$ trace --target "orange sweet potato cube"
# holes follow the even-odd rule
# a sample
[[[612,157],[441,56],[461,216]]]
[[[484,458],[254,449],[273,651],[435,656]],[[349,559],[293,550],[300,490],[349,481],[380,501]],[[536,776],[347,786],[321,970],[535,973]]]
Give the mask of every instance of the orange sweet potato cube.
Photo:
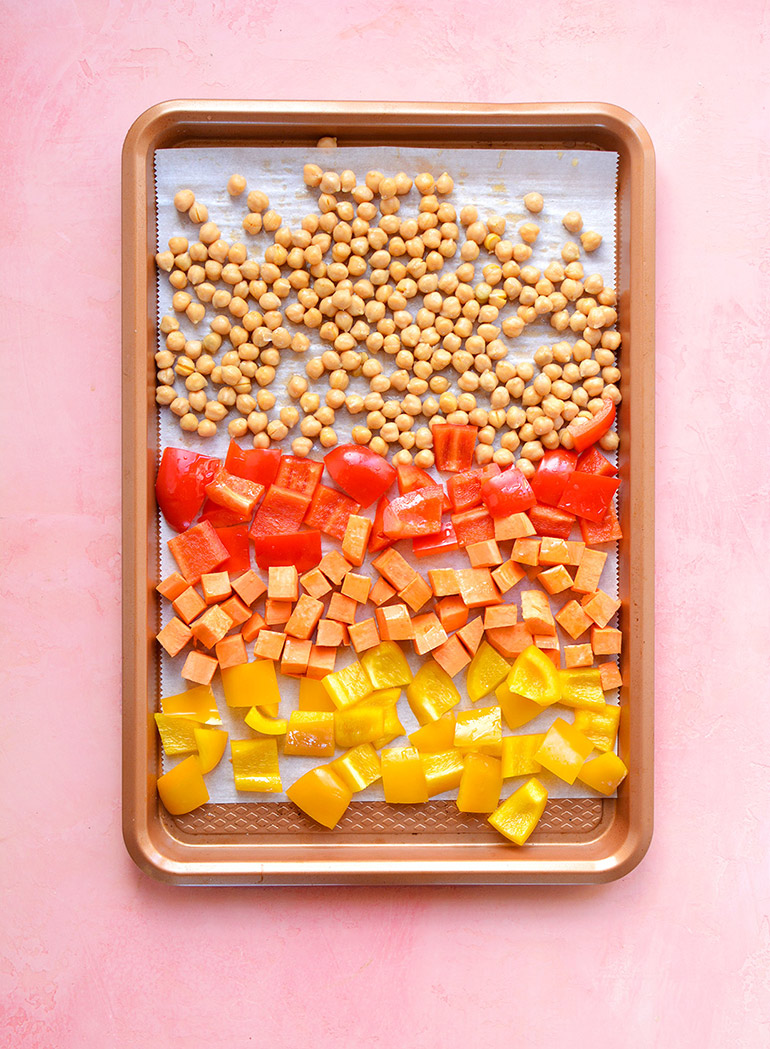
[[[156,591],[168,600],[172,602],[189,587],[189,584],[178,571],[174,571],[156,586]]]
[[[469,544],[465,547],[466,553],[469,558],[472,567],[477,568],[489,568],[496,567],[502,564],[503,560],[499,550],[497,542],[493,539],[488,539]]]
[[[368,599],[371,586],[371,580],[368,576],[347,572],[342,581],[341,590],[341,594],[352,599],[355,603],[364,604]]]
[[[573,581],[569,573],[562,563],[539,573],[537,578],[543,587],[549,594],[554,595],[570,588]]]
[[[496,588],[489,569],[485,568],[459,569],[457,572],[461,596],[468,608],[475,608],[500,602],[500,595]]]
[[[267,593],[269,599],[294,602],[299,598],[299,579],[297,569],[293,564],[288,566],[272,566],[268,568],[268,582]]]
[[[351,624],[355,622],[355,617],[357,604],[354,599],[339,592],[334,592],[331,597],[327,612],[327,618],[332,619],[345,624]]]
[[[373,585],[369,595],[369,600],[376,606],[381,606],[396,595],[396,592],[385,579],[379,576]]]
[[[193,635],[189,626],[176,617],[173,617],[161,630],[156,636],[157,640],[168,654],[172,658],[180,653],[191,639]]]
[[[218,665],[216,658],[207,655],[198,651],[193,650],[189,652],[181,672],[182,678],[196,684],[206,685],[210,684]]]
[[[470,663],[471,657],[456,635],[451,635],[444,643],[433,650],[431,654],[434,659],[450,677],[454,677],[466,666]]]
[[[555,634],[556,630],[554,621],[546,595],[542,590],[528,590],[521,593],[522,620],[532,635],[541,634]]]
[[[415,651],[420,655],[437,648],[448,640],[448,636],[435,613],[429,613],[413,618],[414,642]]]
[[[311,655],[308,662],[307,675],[311,679],[319,680],[334,671],[338,649],[336,646],[330,647],[319,646],[314,644],[311,649]]]
[[[590,627],[591,621],[577,601],[573,598],[557,612],[555,618],[561,627],[574,641]]]
[[[597,590],[583,606],[583,610],[598,627],[606,627],[619,608],[621,604],[620,600],[614,599],[608,594],[601,590]]]
[[[212,605],[191,624],[191,630],[195,639],[209,649],[213,648],[216,643],[222,639],[233,626],[233,619],[218,605]]]
[[[254,649],[254,655],[256,659],[268,659],[276,661],[280,659],[286,639],[286,635],[281,632],[277,632],[266,629],[262,629],[259,633]]]
[[[569,552],[567,544],[564,540],[550,537],[544,537],[540,540],[539,561],[540,564],[549,566],[558,565],[563,565],[569,563]]]
[[[518,623],[513,626],[494,628],[486,632],[486,638],[493,647],[506,658],[514,658],[520,654],[534,642],[524,623]]]
[[[332,587],[326,576],[321,572],[319,568],[314,568],[300,577],[300,582],[307,593],[312,597],[316,599],[320,599],[331,591]]]
[[[457,572],[453,569],[444,568],[442,569],[429,569],[428,576],[433,593],[436,598],[455,595],[459,594],[459,582],[457,578]]]
[[[615,655],[621,653],[622,641],[622,636],[621,631],[615,628],[607,627],[601,628],[594,625],[591,629],[591,647],[596,655]]]
[[[358,653],[374,647],[380,643],[380,637],[374,617],[349,626],[348,631],[351,644],[356,653]]]
[[[351,514],[348,520],[342,542],[342,553],[353,566],[362,566],[365,557],[372,527],[372,521],[364,516]]]
[[[515,626],[518,621],[518,609],[515,604],[509,603],[487,607],[485,610],[483,623],[485,632],[494,629]]]
[[[372,562],[373,567],[398,591],[404,589],[412,580],[417,571],[403,558],[400,553],[391,547],[384,550]]]
[[[325,648],[332,647],[336,648],[344,644],[344,629],[343,624],[338,621],[326,618],[322,618],[317,625],[316,645]]]
[[[205,602],[208,605],[222,602],[229,597],[232,591],[229,574],[226,570],[221,572],[205,573],[201,575],[200,582]]]
[[[433,597],[433,590],[420,574],[415,572],[414,577],[410,583],[399,592],[398,596],[403,601],[416,613]]]
[[[230,616],[235,626],[239,626],[247,622],[251,616],[251,609],[236,595],[232,595],[230,598],[221,604],[221,608]]]
[[[515,540],[512,552],[512,560],[524,564],[532,566],[537,566],[539,562],[539,558],[540,540],[531,538],[520,538]]]
[[[396,604],[377,608],[375,613],[381,639],[396,641],[413,639],[414,635],[413,622],[409,610],[405,604]]]
[[[597,590],[600,578],[608,555],[604,552],[587,548],[582,555],[572,587],[574,591],[584,594],[592,594]]]
[[[281,625],[287,623],[292,613],[293,605],[292,600],[276,599],[267,597],[265,604],[265,621],[268,626]]]
[[[172,607],[177,616],[185,623],[189,625],[193,620],[205,610],[206,606],[205,602],[194,588],[188,586],[172,603]]]
[[[506,517],[499,517],[494,519],[495,537],[496,541],[514,540],[535,535],[536,530],[525,512],[519,512]]]
[[[221,669],[237,665],[243,664],[248,662],[247,652],[242,634],[238,633],[224,638],[216,644],[215,648],[217,660]]]
[[[498,567],[493,569],[491,574],[496,586],[501,593],[506,593],[525,577],[526,573],[524,569],[516,562],[510,559]]]
[[[311,641],[287,636],[281,658],[280,669],[281,673],[288,676],[301,676],[306,673],[311,655],[312,647]]]
[[[585,542],[574,540],[567,540],[566,545],[568,549],[568,560],[566,563],[570,566],[579,566],[586,548]]]
[[[245,642],[250,643],[255,640],[258,635],[260,630],[265,627],[265,619],[260,613],[256,612],[243,624],[241,633]]]
[[[251,606],[260,598],[265,594],[267,588],[262,578],[253,570],[249,569],[232,581],[232,588],[239,597],[246,605]]]
[[[350,571],[352,566],[337,550],[331,550],[324,555],[318,567],[321,571],[334,585],[339,586],[346,573]]]
[[[461,641],[472,657],[475,654],[481,643],[484,633],[483,620],[480,615],[457,631],[457,636]]]
[[[615,662],[607,662],[598,665],[602,690],[606,692],[618,688],[622,685],[622,678],[619,668]]]
[[[564,655],[565,667],[568,669],[582,667],[591,667],[593,663],[593,653],[590,644],[564,646]]]
[[[460,595],[449,595],[436,602],[435,610],[443,627],[448,634],[460,629],[465,626],[468,620],[468,608]]]
[[[323,603],[307,594],[301,594],[285,626],[285,633],[291,638],[308,640],[312,637],[317,625],[323,614],[324,608]]]

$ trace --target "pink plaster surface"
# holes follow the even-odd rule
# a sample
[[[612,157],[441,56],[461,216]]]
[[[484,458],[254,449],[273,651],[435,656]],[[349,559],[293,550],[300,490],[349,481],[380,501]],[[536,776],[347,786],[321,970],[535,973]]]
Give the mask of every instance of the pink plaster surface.
[[[0,1046],[15,1049],[141,1049],[146,1046],[407,1047],[458,1049],[471,1045],[624,1049],[759,1049],[770,1042],[770,904],[767,542],[770,531],[767,413],[770,155],[770,10],[763,0],[655,0],[633,5],[581,0],[569,4],[284,2],[63,0],[27,4],[1,0],[0,146],[3,258],[2,538],[2,729],[0,733]],[[658,166],[656,831],[650,852],[637,870],[621,882],[598,888],[196,890],[158,885],[132,866],[120,833],[120,148],[132,120],[155,102],[179,96],[500,101],[607,101],[626,107],[646,125],[656,146]]]

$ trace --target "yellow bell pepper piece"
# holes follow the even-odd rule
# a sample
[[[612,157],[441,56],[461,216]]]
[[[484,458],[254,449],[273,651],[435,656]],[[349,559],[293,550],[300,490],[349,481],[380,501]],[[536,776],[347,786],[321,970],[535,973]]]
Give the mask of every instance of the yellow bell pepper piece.
[[[197,751],[197,745],[194,734],[194,729],[198,723],[180,716],[171,716],[157,712],[154,716],[165,754],[170,756]]]
[[[386,801],[392,804],[423,803],[428,801],[428,793],[427,784],[419,752],[413,747],[385,749],[381,756],[381,767],[383,787]]]
[[[627,775],[628,770],[623,761],[613,752],[609,751],[602,754],[584,764],[576,777],[595,790],[606,795],[612,794]]]
[[[409,736],[410,744],[422,753],[446,751],[454,746],[455,716],[453,712],[449,712],[436,720],[429,723],[417,730]]]
[[[213,691],[209,685],[199,685],[181,693],[169,697],[161,698],[161,708],[164,714],[172,716],[181,716],[202,724],[217,725],[222,724]]]
[[[229,707],[251,707],[256,704],[263,706],[280,703],[280,696],[274,662],[270,660],[259,660],[254,662],[232,666],[221,670],[221,676],[226,701]]]
[[[395,739],[405,734],[405,730],[403,725],[400,720],[397,708],[394,704],[383,708],[384,712],[384,726],[383,735],[372,741],[373,746],[379,750]]]
[[[198,757],[192,754],[166,773],[158,778],[157,785],[159,796],[165,807],[173,816],[187,813],[208,802],[209,796]]]
[[[429,797],[455,789],[459,786],[464,769],[463,756],[458,750],[452,748],[445,751],[426,753],[421,754]]]
[[[352,791],[329,766],[319,766],[306,773],[286,790],[286,794],[293,803],[314,820],[329,829],[335,827],[346,810],[352,798]]]
[[[362,707],[376,707],[384,709],[395,706],[400,698],[401,692],[401,687],[393,687],[384,689],[374,690],[361,704]]]
[[[231,740],[231,752],[236,790],[252,792],[282,793],[282,787],[279,768],[277,741],[273,738],[257,738],[259,739]]]
[[[557,670],[561,688],[560,703],[565,706],[600,711],[605,707],[604,693],[601,684],[601,676],[598,668],[590,668],[585,667]]]
[[[525,783],[498,807],[488,818],[488,822],[503,835],[516,844],[523,845],[534,830],[545,808],[548,796],[547,791],[537,779],[533,778]]]
[[[334,713],[327,711],[305,711],[297,710],[290,713],[283,749],[284,755],[319,757],[334,755],[335,746],[334,729]]]
[[[469,711],[464,711],[457,714],[454,739],[454,746],[468,750],[480,750],[485,747],[486,753],[492,751],[499,755],[502,749],[502,733],[501,712],[498,706]]]
[[[300,682],[298,706],[299,711],[333,711],[337,709],[321,680],[305,677],[301,677]]]
[[[371,742],[383,736],[385,727],[385,708],[379,707],[363,707],[359,705],[350,709],[338,711],[333,715],[334,721],[335,743],[341,748],[350,748],[366,742]]]
[[[353,705],[370,695],[373,690],[370,682],[359,661],[355,661],[342,669],[328,674],[322,680],[327,693],[334,703],[337,709],[344,709]]]
[[[501,709],[503,717],[508,727],[513,731],[521,727],[543,712],[543,708],[539,704],[510,690],[506,679],[496,690],[495,694]]]
[[[543,767],[568,783],[572,784],[586,759],[593,749],[593,744],[578,730],[561,718],[557,718],[546,733],[542,743],[533,756]]]
[[[327,766],[334,771],[350,790],[355,793],[361,791],[381,778],[381,769],[379,756],[371,743],[364,743],[349,750]]]
[[[265,716],[258,707],[253,707],[245,716],[244,720],[247,725],[255,731],[263,735],[274,736],[284,735],[287,730],[287,723],[286,719],[281,719]]]
[[[470,701],[474,703],[496,689],[506,678],[510,672],[511,666],[487,641],[482,641],[467,669],[466,678],[466,686]]]
[[[194,732],[201,769],[204,774],[213,770],[219,763],[224,753],[229,733],[221,729],[204,727],[195,727]]]
[[[464,760],[464,768],[457,797],[457,807],[460,812],[491,813],[497,807],[503,782],[501,761],[497,758],[480,753],[469,753]]]
[[[271,703],[257,704],[257,710],[263,714],[266,718],[277,718],[280,706],[279,702],[273,702]]]
[[[536,702],[542,707],[551,705],[559,701],[561,694],[560,682],[558,672],[548,656],[535,645],[530,645],[516,658],[507,680],[509,690]]]
[[[594,745],[599,751],[608,751],[613,749],[616,741],[620,718],[620,707],[608,703],[602,710],[590,710],[580,709],[576,711],[573,724],[575,728],[582,732]]]
[[[396,642],[390,641],[385,641],[363,653],[360,658],[361,663],[373,689],[383,689],[408,685],[414,677],[402,650]]]
[[[537,734],[512,736],[504,736],[502,744],[502,774],[504,779],[515,776],[530,775],[540,772],[542,768],[541,764],[535,759],[534,755],[542,743],[545,737],[544,733]]]
[[[460,702],[460,694],[449,675],[434,661],[429,659],[420,667],[412,682],[406,687],[406,695],[410,707],[421,726],[437,719]]]

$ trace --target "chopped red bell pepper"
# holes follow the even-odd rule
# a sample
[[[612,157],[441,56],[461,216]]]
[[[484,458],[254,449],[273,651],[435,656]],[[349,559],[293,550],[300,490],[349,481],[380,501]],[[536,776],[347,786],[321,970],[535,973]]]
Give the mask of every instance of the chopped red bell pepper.
[[[412,464],[405,464],[397,466],[396,471],[399,494],[404,495],[422,488],[436,486],[437,482],[433,477],[424,470]]]
[[[245,514],[227,509],[207,498],[204,502],[200,515],[200,520],[208,520],[215,528],[226,527],[239,524],[249,524],[252,514]]]
[[[316,530],[261,537],[254,540],[255,558],[258,567],[265,570],[271,567],[294,565],[300,573],[307,572],[319,564],[322,554],[321,533]]]
[[[450,516],[460,546],[465,546],[494,538],[494,522],[484,505]]]
[[[576,469],[578,456],[576,452],[561,448],[547,450],[538,465],[530,484],[538,503],[557,507],[569,475]]]
[[[219,567],[218,571],[226,571],[232,573],[242,573],[250,568],[250,558],[248,528],[246,524],[236,524],[222,527],[215,526],[215,530],[220,540],[227,549],[230,556]]]
[[[211,572],[223,563],[229,556],[228,551],[213,527],[207,520],[195,525],[169,540],[167,544],[184,578],[192,585],[198,582],[202,574]]]
[[[416,537],[412,541],[413,554],[418,557],[425,557],[459,549],[459,543],[451,519],[442,520],[441,529],[434,534]]]
[[[221,466],[221,459],[205,456],[185,449],[166,447],[163,452],[158,470],[155,487],[156,501],[166,521],[175,531],[180,532],[189,528],[204,502],[206,488]]]
[[[528,510],[528,516],[538,535],[567,540],[570,535],[576,519],[574,515],[555,507],[536,505]]]
[[[466,510],[478,505],[482,502],[482,486],[485,481],[501,473],[500,467],[494,462],[480,469],[474,469],[453,475],[446,482],[448,497],[452,510],[456,513]]]
[[[559,504],[559,508],[596,523],[602,523],[614,495],[620,484],[620,479],[575,471],[569,477]]]
[[[231,511],[249,517],[266,490],[261,484],[229,473],[225,468],[220,468],[212,481],[206,488],[206,494],[210,500]]]
[[[472,466],[478,430],[477,426],[444,423],[433,427],[433,441],[436,467],[439,471],[448,472],[459,472],[469,470]]]
[[[274,484],[289,491],[293,491],[305,496],[312,497],[317,488],[324,470],[324,464],[313,460],[292,456],[282,456],[280,464],[275,479]]]
[[[235,441],[231,440],[225,461],[225,467],[231,474],[259,483],[266,488],[274,482],[281,460],[281,454],[279,448],[257,449],[242,449]]]
[[[274,484],[268,490],[255,516],[249,531],[250,538],[254,539],[279,534],[297,532],[310,505],[310,497],[297,492],[285,490]]]
[[[349,517],[353,514],[357,514],[361,508],[359,504],[343,493],[323,485],[318,485],[309,507],[305,521],[307,525],[341,541],[344,537]]]
[[[376,510],[368,546],[368,552],[373,553],[392,545],[393,540],[384,534],[384,514],[390,502],[383,496],[379,501]]]
[[[613,542],[623,538],[622,530],[618,520],[614,505],[610,504],[603,520],[598,524],[585,519],[580,520],[580,529],[583,540],[588,545],[595,545],[608,542]]]
[[[618,472],[618,468],[614,465],[597,449],[595,445],[593,445],[578,457],[575,469],[581,472],[596,474],[604,476],[615,476]]]
[[[602,437],[611,427],[615,419],[616,411],[614,402],[605,397],[602,407],[589,419],[578,416],[569,423],[566,431],[572,436],[576,452],[582,452]]]
[[[536,504],[537,500],[527,479],[522,472],[514,466],[507,470],[486,480],[482,486],[482,499],[492,517],[509,516],[514,513],[525,511]]]
[[[386,508],[384,514],[384,531],[386,535],[395,540],[436,534],[441,528],[441,519],[444,494],[443,486],[434,484],[430,487],[423,487],[393,499]]]
[[[370,506],[388,491],[396,479],[396,470],[387,460],[367,447],[354,444],[346,444],[333,448],[324,458],[324,463],[328,472],[338,487],[364,507]]]

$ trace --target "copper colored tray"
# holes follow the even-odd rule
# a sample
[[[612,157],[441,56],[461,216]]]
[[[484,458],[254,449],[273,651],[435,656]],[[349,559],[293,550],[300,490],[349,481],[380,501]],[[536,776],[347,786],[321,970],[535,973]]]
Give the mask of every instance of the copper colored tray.
[[[635,867],[645,854],[652,834],[653,778],[654,333],[655,172],[653,147],[644,128],[632,115],[614,106],[599,104],[469,105],[212,101],[174,101],[155,106],[138,118],[127,135],[123,152],[123,830],[128,851],[141,868],[165,881],[183,884],[590,883],[617,879]],[[631,771],[615,799],[551,800],[535,834],[522,849],[505,842],[480,818],[459,814],[453,802],[434,801],[424,806],[393,806],[380,802],[354,802],[334,833],[323,830],[288,803],[209,804],[185,817],[170,817],[159,803],[154,786],[161,759],[152,717],[157,697],[157,535],[154,484],[158,448],[155,386],[156,298],[153,157],[155,149],[193,146],[314,145],[322,135],[335,135],[343,145],[417,145],[422,147],[589,148],[619,153],[617,220],[619,324],[623,336],[620,431],[620,517],[625,538],[621,541],[619,579],[624,637],[619,752]]]

